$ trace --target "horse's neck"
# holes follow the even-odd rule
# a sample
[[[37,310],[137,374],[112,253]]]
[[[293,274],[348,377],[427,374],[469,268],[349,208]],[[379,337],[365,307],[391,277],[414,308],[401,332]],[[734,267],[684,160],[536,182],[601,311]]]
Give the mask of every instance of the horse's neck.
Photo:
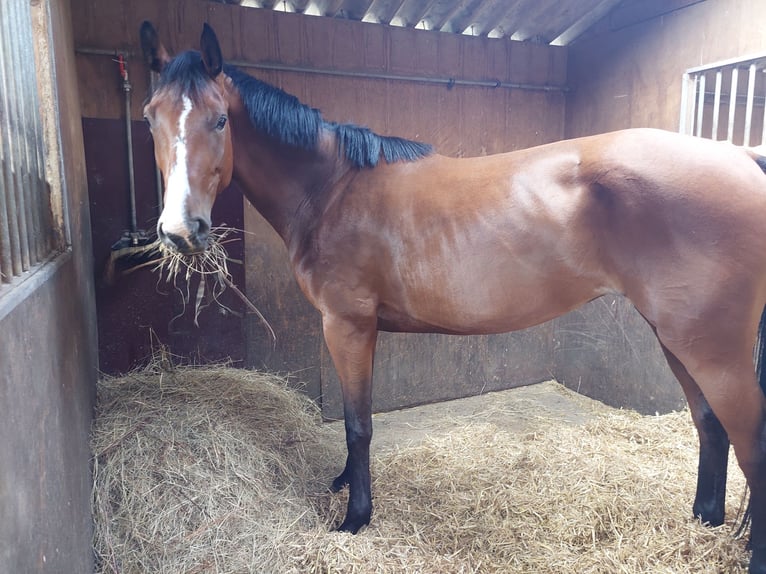
[[[319,209],[317,200],[338,177],[344,168],[333,149],[323,140],[316,151],[296,150],[276,143],[253,129],[248,122],[246,130],[238,131],[233,127],[234,163],[234,178],[242,190],[246,198],[272,226],[288,246],[303,239],[294,236],[303,228],[301,220],[316,215],[308,211]]]

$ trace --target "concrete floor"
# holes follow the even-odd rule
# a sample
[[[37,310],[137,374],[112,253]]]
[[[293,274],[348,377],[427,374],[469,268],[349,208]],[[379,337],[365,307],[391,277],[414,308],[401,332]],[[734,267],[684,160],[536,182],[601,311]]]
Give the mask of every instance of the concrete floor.
[[[373,439],[371,448],[372,452],[418,444],[429,435],[443,434],[472,422],[492,422],[498,426],[515,432],[526,433],[544,429],[553,421],[580,425],[597,412],[603,412],[612,408],[578,394],[553,381],[541,383],[499,392],[494,392],[467,398],[432,404],[373,415]]]

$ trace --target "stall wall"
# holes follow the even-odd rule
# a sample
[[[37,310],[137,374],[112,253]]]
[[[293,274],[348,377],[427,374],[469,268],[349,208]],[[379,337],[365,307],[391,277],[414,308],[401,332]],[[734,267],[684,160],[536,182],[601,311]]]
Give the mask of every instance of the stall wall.
[[[649,0],[627,4],[613,12],[591,30],[590,35],[569,48],[568,78],[573,91],[567,96],[565,136],[571,138],[633,127],[652,127],[677,131],[679,126],[682,74],[689,68],[766,51],[766,4],[758,0],[710,0],[703,2],[691,0]],[[683,404],[683,395],[666,365],[661,351],[650,328],[626,300],[615,297],[600,299],[554,323],[555,372],[559,380],[583,393],[616,406],[630,406],[645,412],[663,411]]]
[[[55,80],[54,91],[44,96],[44,107],[56,110],[51,125],[61,158],[52,158],[61,180],[51,183],[63,193],[71,238],[71,248],[35,271],[0,299],[0,460],[0,573],[84,573],[93,571],[90,504],[91,485],[89,435],[97,371],[97,346],[88,203],[78,91],[74,63],[69,0],[32,2],[35,20],[49,22]]]
[[[125,51],[130,58],[134,120],[140,120],[147,73],[138,56],[138,29],[143,19],[153,20],[170,52],[198,46],[202,23],[208,21],[217,32],[226,59],[258,66],[247,71],[298,96],[304,103],[321,109],[328,120],[364,124],[376,131],[432,143],[439,153],[456,156],[474,156],[518,149],[561,139],[564,134],[564,94],[560,89],[566,81],[566,50],[562,48],[318,18],[214,3],[174,1],[161,4],[148,0],[109,1],[73,0],[79,81],[90,88],[81,92],[92,208],[97,266],[109,254],[109,243],[126,219],[124,170],[119,166],[124,147],[120,124],[124,102],[110,52]],[[258,320],[249,314],[242,322],[235,313],[222,316],[212,308],[199,318],[200,327],[185,319],[185,344],[214,349],[205,359],[227,350],[249,366],[290,373],[305,384],[308,394],[321,399],[326,416],[341,415],[339,388],[321,336],[320,318],[299,292],[289,268],[284,247],[269,226],[231,189],[224,194],[231,199],[225,222],[241,217],[244,224],[244,282],[247,294],[269,320],[278,337],[274,344]],[[377,353],[375,406],[378,411],[550,379],[552,367],[551,326],[547,325],[525,332],[502,336],[463,338],[421,335],[381,335]],[[176,306],[169,295],[158,293],[150,273],[121,276],[118,285],[98,289],[102,364],[121,370],[145,353],[149,327],[163,337],[172,337],[167,308]],[[427,78],[535,84],[554,88],[551,92],[426,82]],[[156,201],[148,183],[137,186],[143,211],[139,225],[150,229],[156,220]],[[134,147],[146,183],[151,144],[137,126]],[[417,76],[419,81],[372,79],[369,75]],[[273,65],[297,67],[295,71],[278,71],[262,69]],[[233,300],[229,307],[244,314],[244,306]],[[107,149],[114,151],[110,166]],[[120,345],[109,343],[119,335]]]
[[[569,53],[568,74],[572,91],[567,98],[566,137],[576,137],[630,127],[653,127],[677,131],[679,126],[682,74],[689,68],[759,53],[766,53],[766,4],[757,0],[710,0],[702,2],[690,0],[646,0],[618,9],[593,28],[588,37],[570,47]]]

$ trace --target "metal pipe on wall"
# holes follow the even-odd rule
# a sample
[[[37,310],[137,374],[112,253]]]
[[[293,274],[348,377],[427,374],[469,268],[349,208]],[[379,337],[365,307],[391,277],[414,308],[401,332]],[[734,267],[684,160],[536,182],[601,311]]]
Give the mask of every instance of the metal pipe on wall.
[[[237,67],[266,70],[334,76],[364,79],[373,79],[436,84],[445,85],[449,88],[456,86],[496,88],[551,92],[567,92],[571,90],[566,86],[556,86],[520,83],[506,82],[498,80],[463,80],[452,78],[403,75],[384,73],[360,72],[325,69],[318,69],[299,66],[277,64],[255,63],[238,60],[233,60],[228,63]]]
[[[131,98],[132,86],[130,83],[124,54],[119,54],[118,59],[122,81],[122,86],[124,94],[125,110],[125,120],[128,170],[129,190],[130,212],[130,232],[133,237],[138,231],[137,219],[137,212],[135,194],[135,184],[132,127],[131,110]]]
[[[456,86],[497,88],[552,92],[567,92],[571,90],[566,86],[553,86],[549,85],[506,82],[498,80],[464,80],[452,78],[403,75],[384,73],[360,72],[315,68],[300,66],[278,64],[256,63],[240,60],[231,60],[226,62],[236,67],[274,71],[289,72],[355,78],[364,79],[373,79],[436,84],[445,85],[449,88]],[[108,55],[115,56],[117,52],[98,48],[82,47],[76,48],[76,52],[85,55]]]

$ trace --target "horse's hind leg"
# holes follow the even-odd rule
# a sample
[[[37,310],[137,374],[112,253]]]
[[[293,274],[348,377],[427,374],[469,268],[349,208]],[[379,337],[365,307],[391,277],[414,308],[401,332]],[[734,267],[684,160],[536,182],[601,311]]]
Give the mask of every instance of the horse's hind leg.
[[[697,384],[680,361],[665,346],[661,344],[669,366],[681,385],[686,397],[699,437],[699,457],[696,493],[693,508],[694,515],[704,523],[714,526],[723,525],[725,514],[725,501],[729,447],[729,437],[705,398]]]
[[[663,331],[658,328],[658,335],[663,343],[684,366],[699,388],[731,441],[739,464],[745,476],[751,491],[751,545],[753,552],[750,565],[750,573],[766,574],[766,428],[764,414],[766,410],[766,400],[756,380],[752,359],[753,341],[732,329],[734,317],[728,325],[724,322],[711,323],[711,330],[717,329],[717,337],[696,338],[690,337],[663,339]]]

